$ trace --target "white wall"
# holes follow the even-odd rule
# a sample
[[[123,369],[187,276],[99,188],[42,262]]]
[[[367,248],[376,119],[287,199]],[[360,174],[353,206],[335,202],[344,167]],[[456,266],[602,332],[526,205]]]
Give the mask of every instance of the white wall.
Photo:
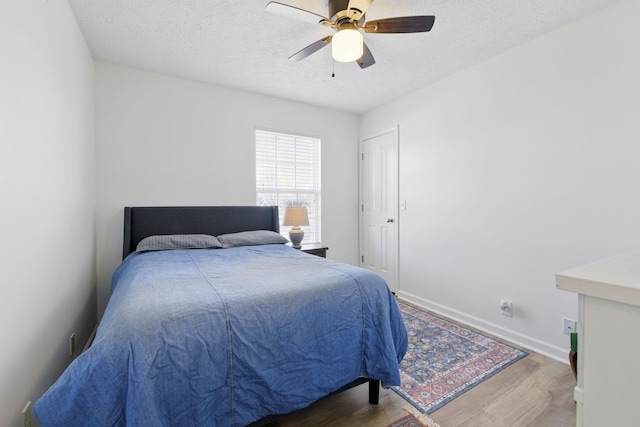
[[[2,205],[0,212],[0,257],[2,265],[0,272],[0,425],[14,427],[20,426],[20,413],[28,399],[33,403],[55,380],[72,359],[69,355],[69,336],[75,331],[79,351],[96,323],[95,226],[95,166],[93,61],[67,2],[53,1],[20,0],[0,2],[0,198]]]
[[[400,124],[400,199],[408,202],[400,217],[400,296],[566,361],[569,339],[561,333],[562,317],[577,318],[577,296],[556,290],[554,274],[567,268],[640,246],[640,126],[640,57],[638,53],[640,2],[624,1],[564,28],[363,115],[360,134],[368,134]],[[497,309],[501,297],[511,298],[515,305],[515,316],[507,319]]]
[[[98,62],[96,66],[98,189],[97,236],[99,313],[103,311],[110,294],[110,277],[121,260],[122,248],[123,206],[201,205],[255,205],[255,173],[254,132],[256,127],[297,132],[320,137],[322,141],[322,242],[329,246],[328,257],[351,263],[357,263],[358,180],[357,167],[358,116],[288,101]]]

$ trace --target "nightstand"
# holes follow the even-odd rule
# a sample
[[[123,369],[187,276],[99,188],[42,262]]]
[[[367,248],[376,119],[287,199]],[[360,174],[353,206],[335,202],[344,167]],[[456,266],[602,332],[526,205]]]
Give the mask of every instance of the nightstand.
[[[319,243],[315,243],[313,244],[303,244],[300,250],[306,253],[326,258],[326,252],[329,248]]]

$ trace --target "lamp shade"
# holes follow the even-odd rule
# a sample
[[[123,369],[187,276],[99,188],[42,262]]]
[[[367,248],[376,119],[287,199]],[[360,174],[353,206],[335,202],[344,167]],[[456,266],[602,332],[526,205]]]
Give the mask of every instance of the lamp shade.
[[[363,54],[363,37],[359,30],[353,29],[344,29],[337,32],[333,37],[331,41],[332,47],[332,55],[335,60],[341,62],[350,62],[359,59]]]
[[[309,221],[306,207],[302,206],[290,206],[286,208],[283,225],[288,226],[304,226],[309,225]]]

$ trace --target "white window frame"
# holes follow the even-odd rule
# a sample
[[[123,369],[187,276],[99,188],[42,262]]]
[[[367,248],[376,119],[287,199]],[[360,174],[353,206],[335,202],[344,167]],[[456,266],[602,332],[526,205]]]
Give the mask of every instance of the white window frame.
[[[287,206],[305,206],[308,212],[309,220],[309,225],[300,227],[306,232],[302,244],[317,243],[321,242],[321,138],[297,133],[260,128],[255,129],[256,205],[278,205],[279,209],[280,233],[288,238],[290,227],[282,225],[285,211]]]

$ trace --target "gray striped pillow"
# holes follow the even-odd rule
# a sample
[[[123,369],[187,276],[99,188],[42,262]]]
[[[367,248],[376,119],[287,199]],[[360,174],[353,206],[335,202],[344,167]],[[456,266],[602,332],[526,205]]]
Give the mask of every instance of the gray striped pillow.
[[[136,251],[153,251],[177,249],[189,249],[212,248],[221,248],[222,244],[220,242],[215,236],[202,234],[179,234],[177,235],[158,235],[150,236],[140,241],[136,248]]]
[[[255,230],[249,231],[235,233],[231,233],[217,236],[223,248],[228,248],[240,246],[273,244],[282,244],[287,243],[290,241],[278,233],[267,230]]]

